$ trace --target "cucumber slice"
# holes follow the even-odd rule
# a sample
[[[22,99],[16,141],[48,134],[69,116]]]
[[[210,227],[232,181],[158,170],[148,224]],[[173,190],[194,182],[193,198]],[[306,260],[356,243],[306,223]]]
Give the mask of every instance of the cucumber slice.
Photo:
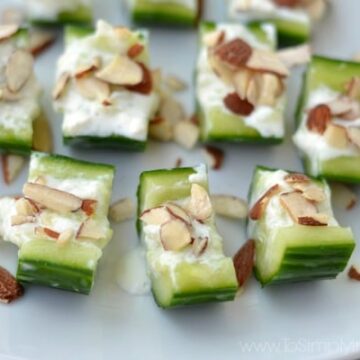
[[[280,211],[275,215],[270,212],[275,208],[268,206],[260,220],[249,220],[248,229],[248,236],[256,240],[256,261],[255,272],[257,278],[263,286],[271,284],[334,278],[345,268],[355,246],[354,238],[351,229],[334,225],[322,226],[308,226],[300,225],[288,220],[286,211]],[[259,194],[263,194],[268,189],[269,179],[273,176],[283,177],[287,172],[261,167],[257,167],[255,170],[249,195],[249,200],[252,205],[258,200]],[[330,191],[327,183],[323,180],[312,179],[313,183],[323,188],[326,199],[320,206],[329,216],[333,217],[330,200]],[[281,191],[287,192],[288,188]],[[277,183],[281,184],[280,179]]]
[[[200,52],[198,66],[196,74],[197,100],[197,114],[200,122],[201,132],[201,138],[203,142],[217,141],[271,144],[280,144],[283,140],[283,135],[262,135],[258,129],[247,124],[245,118],[230,112],[225,107],[214,102],[210,104],[201,102],[201,94],[205,91],[211,92],[209,85],[201,87],[201,80],[205,75],[207,70],[204,69],[204,65],[200,59],[202,59],[202,52],[206,50],[200,44]],[[239,27],[239,35],[242,31],[247,34],[247,38],[253,38],[253,46],[260,44],[274,50],[276,46],[275,30],[272,24],[266,23],[253,22],[246,26],[243,30]],[[284,99],[280,99],[276,106],[262,122],[269,128],[276,127],[280,127],[280,133],[284,133],[283,116],[285,105]],[[223,25],[210,22],[204,22],[200,27],[199,33],[200,43],[203,36]],[[215,93],[211,93],[211,97],[215,98]],[[236,25],[227,25],[230,26],[238,26]],[[211,80],[207,79],[208,83]]]
[[[334,59],[318,56],[314,56],[305,74],[302,88],[302,92],[299,98],[296,113],[296,120],[297,132],[301,129],[304,113],[305,113],[312,93],[321,87],[325,87],[335,92],[342,93],[344,90],[344,85],[354,76],[360,76],[360,63]],[[313,176],[324,177],[329,180],[353,183],[360,183],[360,172],[359,168],[360,160],[360,155],[348,155],[346,154],[322,160],[317,153],[308,154],[300,150],[300,154],[303,159],[304,167],[306,173]],[[312,166],[315,161],[317,166]]]
[[[148,0],[134,0],[132,5],[131,14],[133,21],[142,24],[170,25],[181,26],[194,26],[199,18],[200,9],[200,5],[197,5],[198,8],[194,10],[185,5],[165,1],[156,3]]]
[[[224,256],[222,246],[222,239],[218,234],[213,219],[208,223],[212,255],[203,254],[197,259],[189,261],[186,257],[180,258],[174,265],[162,260],[162,256],[166,256],[167,251],[149,246],[147,240],[147,234],[142,223],[138,220],[138,229],[141,234],[147,250],[147,260],[152,286],[152,290],[156,303],[161,307],[166,308],[213,301],[226,301],[234,299],[238,286],[232,259]],[[208,185],[204,166],[196,168],[180,168],[168,170],[159,170],[143,172],[140,177],[140,183],[138,189],[138,214],[140,215],[144,210],[159,206],[170,201],[182,200],[190,196],[191,186],[193,181],[207,189]],[[175,253],[175,258],[185,255]]]

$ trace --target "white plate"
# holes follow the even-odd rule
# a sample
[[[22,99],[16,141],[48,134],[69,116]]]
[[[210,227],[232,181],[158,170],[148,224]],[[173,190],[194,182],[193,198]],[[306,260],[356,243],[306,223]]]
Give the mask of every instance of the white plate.
[[[132,221],[116,226],[114,239],[104,253],[93,292],[87,296],[35,286],[26,286],[26,294],[22,299],[8,306],[0,306],[0,359],[87,359],[207,359],[353,359],[360,358],[360,333],[359,329],[360,309],[360,284],[349,280],[344,273],[335,280],[271,287],[262,290],[255,280],[250,280],[245,292],[233,302],[166,311],[157,308],[151,296],[135,297],[123,292],[116,283],[116,265],[121,254],[136,245],[138,241]],[[173,145],[150,144],[145,154],[102,151],[74,150],[62,147],[60,131],[61,118],[53,113],[50,97],[56,60],[63,50],[60,38],[57,44],[36,61],[36,70],[45,90],[44,103],[55,130],[55,152],[93,161],[109,162],[117,166],[113,199],[130,195],[134,198],[140,172],[149,169],[173,166],[177,157],[184,158],[184,165],[192,165],[202,161],[199,149],[187,152]],[[210,172],[211,190],[215,193],[229,193],[246,197],[253,167],[257,164],[301,170],[300,162],[290,140],[290,134],[294,131],[293,120],[294,106],[298,95],[300,70],[290,82],[290,97],[287,115],[287,140],[283,145],[271,148],[260,146],[225,145],[226,160],[222,171]],[[315,36],[314,47],[317,53],[347,58],[360,49],[358,42],[360,31],[360,2],[356,0],[332,1],[332,10],[318,28]],[[196,55],[196,32],[191,30],[152,30],[151,39],[152,63],[180,76],[191,83]],[[224,235],[226,253],[232,255],[245,240],[243,223],[218,220],[219,231]],[[126,13],[118,0],[97,0],[95,16],[116,23],[127,23]],[[16,267],[16,248],[9,244],[0,243],[0,264],[14,272]],[[350,212],[336,212],[342,225],[352,225],[355,235],[360,236],[359,207]],[[206,19],[225,20],[224,0],[207,1]],[[6,186],[0,181],[0,195],[19,193],[27,175],[26,169],[14,185]],[[192,91],[182,96],[191,112],[193,103]],[[360,256],[357,250],[350,262],[360,262]],[[13,1],[1,0],[0,9]]]

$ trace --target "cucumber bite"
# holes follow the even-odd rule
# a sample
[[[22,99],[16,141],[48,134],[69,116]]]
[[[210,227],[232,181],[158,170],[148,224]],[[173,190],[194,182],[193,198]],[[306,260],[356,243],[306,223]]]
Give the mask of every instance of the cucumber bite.
[[[223,254],[223,241],[216,228],[212,206],[209,198],[207,175],[205,165],[193,168],[180,168],[169,170],[146,171],[141,174],[138,192],[138,228],[146,253],[147,263],[152,285],[152,290],[155,300],[160,307],[167,308],[198,303],[234,300],[238,287],[237,280],[232,259]]]
[[[275,144],[281,142],[284,136],[284,112],[286,101],[286,79],[289,73],[287,69],[274,51],[276,46],[275,29],[271,24],[256,24],[245,26],[234,24],[225,24],[203,23],[200,30],[200,51],[197,64],[196,77],[196,88],[198,115],[201,125],[201,137],[203,141],[251,142],[256,143]]]
[[[93,19],[93,9],[92,0],[25,0],[25,6],[27,11],[27,15],[30,22],[36,25],[42,25],[46,26],[70,24],[79,24],[84,25],[91,24]]]
[[[318,180],[310,178],[303,174],[271,169],[263,167],[257,167],[254,173],[249,198],[250,207],[248,229],[248,237],[256,241],[256,276],[262,285],[310,280],[335,278],[346,267],[355,245],[353,234],[350,228],[341,227],[335,218],[331,206],[331,196],[330,189],[325,180]]]
[[[187,26],[195,26],[200,16],[201,12],[202,0],[127,0],[131,12],[132,20],[138,23],[147,23],[159,25],[164,24],[164,25]]]
[[[301,96],[299,100],[297,114],[297,129],[293,139],[302,156],[306,173],[316,177],[321,176],[331,180],[353,183],[360,183],[360,63],[314,56],[305,75]]]
[[[81,293],[88,294],[93,286],[97,265],[102,254],[102,250],[112,238],[112,233],[107,216],[111,196],[114,168],[109,165],[91,163],[57,155],[49,155],[41,153],[32,153],[31,157],[28,181],[23,188],[23,194],[18,197],[4,197],[0,199],[0,238],[19,246],[17,276],[18,281],[38,284]]]
[[[58,61],[57,74],[57,79],[53,94],[55,110],[63,113],[63,120],[62,131],[65,144],[82,146],[123,148],[133,150],[144,150],[147,142],[149,120],[154,114],[158,108],[159,98],[153,87],[152,73],[149,68],[148,41],[147,33],[142,31],[131,31],[123,27],[114,27],[105,22],[100,20],[95,30],[77,27],[67,27],[65,34],[65,52]]]
[[[0,28],[0,68],[1,78],[4,80],[0,90],[0,152],[24,154],[25,155],[30,153],[33,143],[33,126],[34,122],[41,114],[40,98],[41,94],[41,88],[35,76],[33,68],[33,57],[26,49],[28,46],[28,30],[22,29],[15,25],[2,25]]]
[[[281,47],[296,45],[307,42],[310,40],[313,23],[323,17],[327,6],[326,0],[228,0],[229,4],[229,17],[234,20],[249,21],[264,21],[271,22],[277,28],[278,42]]]

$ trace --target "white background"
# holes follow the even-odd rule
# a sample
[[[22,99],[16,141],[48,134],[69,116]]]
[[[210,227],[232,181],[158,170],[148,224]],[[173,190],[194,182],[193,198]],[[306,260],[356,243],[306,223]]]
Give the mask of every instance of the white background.
[[[0,359],[7,359],[145,359],[257,359],[354,359],[360,357],[360,333],[359,329],[360,309],[360,284],[349,280],[344,273],[336,280],[279,286],[262,289],[253,278],[247,285],[246,291],[233,302],[166,311],[157,308],[150,296],[134,297],[122,291],[116,284],[116,268],[120,254],[138,244],[134,225],[131,221],[116,226],[113,241],[105,251],[92,294],[87,296],[34,286],[26,286],[26,294],[22,299],[8,306],[0,305]],[[113,199],[129,195],[134,198],[140,172],[149,169],[173,166],[178,156],[184,160],[184,165],[194,165],[201,161],[200,147],[190,153],[172,144],[150,143],[145,154],[92,150],[74,150],[63,147],[61,143],[61,117],[54,114],[50,105],[56,59],[62,53],[62,41],[60,37],[57,44],[36,61],[36,70],[44,89],[44,105],[53,125],[56,152],[92,161],[110,162],[117,167]],[[297,70],[290,82],[287,116],[287,137],[284,144],[276,147],[233,145],[222,146],[226,153],[226,160],[220,172],[210,172],[210,185],[213,193],[231,193],[242,197],[246,196],[254,165],[259,164],[301,170],[301,164],[291,143],[290,136],[294,129],[294,106],[298,96],[301,70]],[[318,26],[314,39],[314,48],[317,53],[347,58],[360,49],[360,2],[356,0],[334,0],[326,19]],[[171,30],[166,28],[151,31],[151,52],[153,65],[163,67],[167,72],[177,74],[191,84],[196,56],[196,32],[192,30]],[[219,219],[218,226],[225,239],[225,251],[232,256],[244,241],[244,223]],[[127,24],[127,14],[119,0],[97,0],[95,16],[119,24]],[[9,244],[0,243],[0,264],[14,272],[16,268],[16,248]],[[205,17],[210,20],[224,20],[226,15],[224,0],[206,1]],[[350,212],[335,212],[342,225],[352,225],[355,235],[360,236],[359,206]],[[0,195],[19,193],[27,175],[27,169],[13,185],[7,187],[0,179]],[[193,111],[193,90],[181,96],[187,106],[189,113]],[[350,261],[360,263],[360,256],[358,250]],[[1,0],[0,9],[13,2]]]

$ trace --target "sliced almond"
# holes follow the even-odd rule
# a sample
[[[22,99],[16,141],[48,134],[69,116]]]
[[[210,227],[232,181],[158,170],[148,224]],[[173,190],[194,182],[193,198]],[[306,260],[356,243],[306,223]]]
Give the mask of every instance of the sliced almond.
[[[87,216],[92,216],[95,212],[97,204],[98,203],[97,200],[90,199],[86,199],[82,201],[82,205],[81,208]]]
[[[310,216],[301,216],[298,218],[298,222],[300,225],[311,226],[326,226],[328,225],[329,217],[325,214],[314,214]]]
[[[178,219],[183,221],[189,226],[191,226],[191,219],[190,217],[184,209],[180,206],[176,204],[172,203],[167,203],[166,206],[167,209],[170,214],[173,218]]]
[[[169,141],[173,139],[173,125],[171,121],[166,119],[159,116],[158,116],[151,121],[150,120],[149,129],[149,135],[152,139],[160,141]]]
[[[309,177],[301,173],[290,173],[284,177],[284,179],[288,184],[301,183],[309,183],[310,181]]]
[[[305,199],[315,202],[319,203],[325,200],[326,196],[324,190],[319,186],[315,184],[311,183],[294,183],[292,185],[294,189],[300,191]]]
[[[56,39],[54,33],[48,31],[40,30],[32,30],[29,34],[29,50],[33,56],[37,56],[39,55],[54,43]]]
[[[54,100],[57,100],[64,94],[66,87],[70,81],[71,77],[69,73],[67,72],[65,72],[61,74],[57,81],[53,91],[52,96]]]
[[[136,43],[129,48],[127,52],[127,56],[131,58],[135,58],[139,56],[143,51],[144,49],[144,45],[140,44],[141,43]]]
[[[359,111],[360,111],[358,103],[350,98],[349,97],[341,96],[326,104],[330,109],[332,115],[336,117],[347,119],[351,120],[351,116],[355,118],[360,115],[355,114]]]
[[[35,234],[40,235],[38,236],[43,236],[52,238],[52,239],[56,240],[59,238],[60,234],[60,233],[49,228],[45,227],[39,227],[35,228]]]
[[[103,232],[99,227],[98,223],[94,220],[91,218],[86,219],[81,225],[79,229],[76,237],[81,240],[85,239],[96,240],[100,240],[104,238],[104,236]]]
[[[119,223],[133,218],[135,214],[135,207],[132,200],[129,198],[124,198],[117,201],[110,206],[109,212],[109,216],[112,221]]]
[[[250,219],[255,221],[261,219],[266,209],[268,203],[273,196],[277,194],[281,191],[281,189],[280,185],[276,184],[275,184],[264,193],[256,202],[252,207],[249,213],[249,215]]]
[[[159,113],[160,118],[162,118],[172,123],[176,123],[177,122],[182,121],[187,118],[185,112],[183,104],[177,100],[172,96],[166,96],[166,97],[162,99],[160,106]]]
[[[237,69],[232,69],[228,66],[222,62],[218,56],[215,56],[213,51],[209,51],[208,54],[208,61],[210,66],[216,75],[224,82],[229,85],[232,85],[233,83],[234,70],[236,70]]]
[[[7,87],[0,89],[0,100],[2,100],[8,102],[15,102],[21,99],[22,99],[23,95],[22,96],[21,92],[15,93],[11,92]]]
[[[101,64],[101,58],[97,56],[89,64],[85,65],[80,65],[76,70],[74,76],[79,79],[96,71],[100,68]]]
[[[127,27],[123,26],[117,26],[113,28],[115,35],[121,40],[125,42],[126,42],[133,37],[132,33]]]
[[[360,281],[360,268],[357,266],[352,265],[349,270],[348,273],[348,277],[351,279],[358,281]]]
[[[17,215],[24,216],[34,216],[37,212],[38,214],[38,208],[36,208],[32,202],[27,199],[22,197],[23,198],[18,199],[15,204]]]
[[[188,121],[180,121],[175,124],[173,129],[174,141],[178,144],[187,149],[192,149],[196,144],[199,138],[200,132],[200,131],[199,127]]]
[[[153,84],[155,90],[160,94],[162,93],[162,86],[163,82],[162,73],[161,69],[158,68],[151,71],[151,75]]]
[[[0,25],[0,41],[7,39],[14,35],[19,29],[19,25],[15,23],[10,24]]]
[[[192,245],[192,250],[195,256],[200,257],[205,252],[207,247],[208,247],[209,239],[208,237],[200,237],[195,240]]]
[[[89,76],[85,76],[80,78],[75,79],[76,87],[80,94],[87,99],[92,100],[97,100],[101,102],[109,97],[111,92],[109,84],[103,81],[93,77]]]
[[[177,219],[173,219],[161,225],[160,234],[160,239],[163,246],[165,250],[170,251],[179,251],[183,249],[187,246],[192,242],[191,234],[186,224],[182,221]]]
[[[301,2],[301,0],[273,0],[273,2],[277,5],[282,7],[286,7],[293,8],[299,6]]]
[[[241,99],[246,99],[247,97],[247,90],[249,86],[250,81],[253,75],[252,71],[245,69],[244,69],[237,71],[233,76],[233,81],[235,88],[236,92]]]
[[[327,127],[331,121],[331,111],[328,105],[324,104],[321,104],[316,106],[309,111],[307,122],[307,126],[310,131],[316,132],[323,135]]]
[[[191,195],[189,207],[189,212],[195,219],[203,221],[207,220],[211,216],[213,212],[212,206],[210,198],[206,189],[201,186],[197,184],[192,184],[191,189]]]
[[[57,244],[61,246],[63,246],[70,242],[71,239],[74,238],[74,232],[73,230],[69,228],[61,233],[60,234],[57,240]]]
[[[32,74],[33,72],[33,57],[29,52],[22,49],[18,49],[13,52],[8,61],[6,66],[5,73],[6,80],[8,89],[15,93],[19,91],[26,83]]]
[[[161,225],[171,220],[172,218],[171,214],[169,212],[165,206],[159,206],[161,207],[156,207],[151,209],[145,210],[140,216],[140,220],[149,225]]]
[[[247,62],[246,65],[247,68],[258,71],[271,73],[281,77],[285,77],[289,76],[289,70],[281,60],[277,54],[269,50],[259,49],[254,49],[251,56]]]
[[[310,45],[306,44],[302,45],[286,48],[281,50],[277,52],[277,54],[279,58],[284,64],[287,68],[291,68],[300,65],[306,64],[310,62],[312,53]]]
[[[223,100],[224,104],[228,110],[236,114],[237,115],[245,116],[249,116],[253,111],[254,107],[251,102],[245,99],[241,99],[237,93],[233,92],[234,93],[229,93]]]
[[[360,76],[353,76],[350,80],[350,81],[346,83],[345,87],[346,93],[344,94],[350,98],[356,100],[358,100],[360,96]]]
[[[352,191],[349,187],[339,183],[332,183],[331,186],[332,201],[335,208],[336,207],[344,210],[348,210],[352,209],[356,205],[358,201],[358,197],[356,193]]]
[[[246,219],[248,212],[248,206],[246,201],[237,197],[228,195],[212,195],[211,200],[215,214],[229,218],[240,219]]]
[[[34,150],[42,152],[51,153],[53,149],[53,139],[51,127],[49,122],[47,118],[43,112],[35,120],[33,123],[33,146],[32,146]]]
[[[173,91],[177,92],[182,91],[187,89],[187,84],[182,80],[178,77],[174,75],[168,75],[164,77],[164,82],[168,87],[170,89]]]
[[[247,102],[247,104],[249,104],[254,108],[258,102],[259,96],[260,98],[260,93],[261,89],[259,87],[260,84],[256,76],[252,76],[250,80],[247,87],[246,91],[246,95],[245,98]]]
[[[13,215],[15,216],[11,216],[11,225],[14,226],[20,225],[28,223],[32,223],[36,220],[35,219],[33,216],[19,215]]]
[[[315,205],[310,201],[304,198],[300,192],[295,191],[293,192],[284,193],[280,195],[280,203],[290,216],[294,222],[298,223],[300,218],[306,218],[311,217],[317,214],[317,209]]]
[[[214,52],[215,56],[219,57],[222,62],[233,68],[242,68],[251,58],[254,51],[250,45],[239,37],[228,42],[221,44],[217,46]]]
[[[278,97],[282,94],[284,88],[280,78],[274,74],[268,73],[263,74],[258,74],[254,77],[258,82],[259,93],[257,100],[254,104],[275,107]]]
[[[10,274],[5,268],[1,267],[0,268],[0,302],[6,304],[7,304],[17,299],[23,295],[24,290],[21,284],[16,281],[15,277]]]
[[[11,184],[18,176],[25,165],[26,164],[26,160],[23,156],[11,154],[2,154],[1,157],[2,169],[4,181],[7,185]]]
[[[351,127],[347,128],[347,135],[349,139],[356,147],[360,148],[360,129],[356,127]]]
[[[81,209],[82,204],[83,200],[76,196],[69,193],[42,185],[33,183],[26,183],[23,188],[24,195],[37,203],[44,206],[49,209],[62,213],[73,212]]]
[[[224,42],[225,36],[225,32],[222,30],[215,30],[205,34],[202,39],[205,46],[210,47],[214,47],[219,45]]]
[[[140,65],[134,61],[127,56],[121,55],[117,55],[112,62],[96,73],[96,77],[101,80],[108,83],[115,85],[134,85],[138,84],[142,81],[143,77],[143,71]]]
[[[255,258],[255,240],[250,239],[242,246],[234,256],[233,261],[236,274],[239,286],[243,286],[250,277],[254,266]]]
[[[219,170],[222,166],[224,161],[225,155],[224,151],[221,149],[214,146],[213,146],[208,145],[203,148],[203,154],[206,162],[209,167],[215,170]]]
[[[325,140],[330,146],[340,149],[346,149],[348,146],[348,140],[347,131],[345,127],[338,125],[332,124],[330,123],[327,127],[323,135]]]

